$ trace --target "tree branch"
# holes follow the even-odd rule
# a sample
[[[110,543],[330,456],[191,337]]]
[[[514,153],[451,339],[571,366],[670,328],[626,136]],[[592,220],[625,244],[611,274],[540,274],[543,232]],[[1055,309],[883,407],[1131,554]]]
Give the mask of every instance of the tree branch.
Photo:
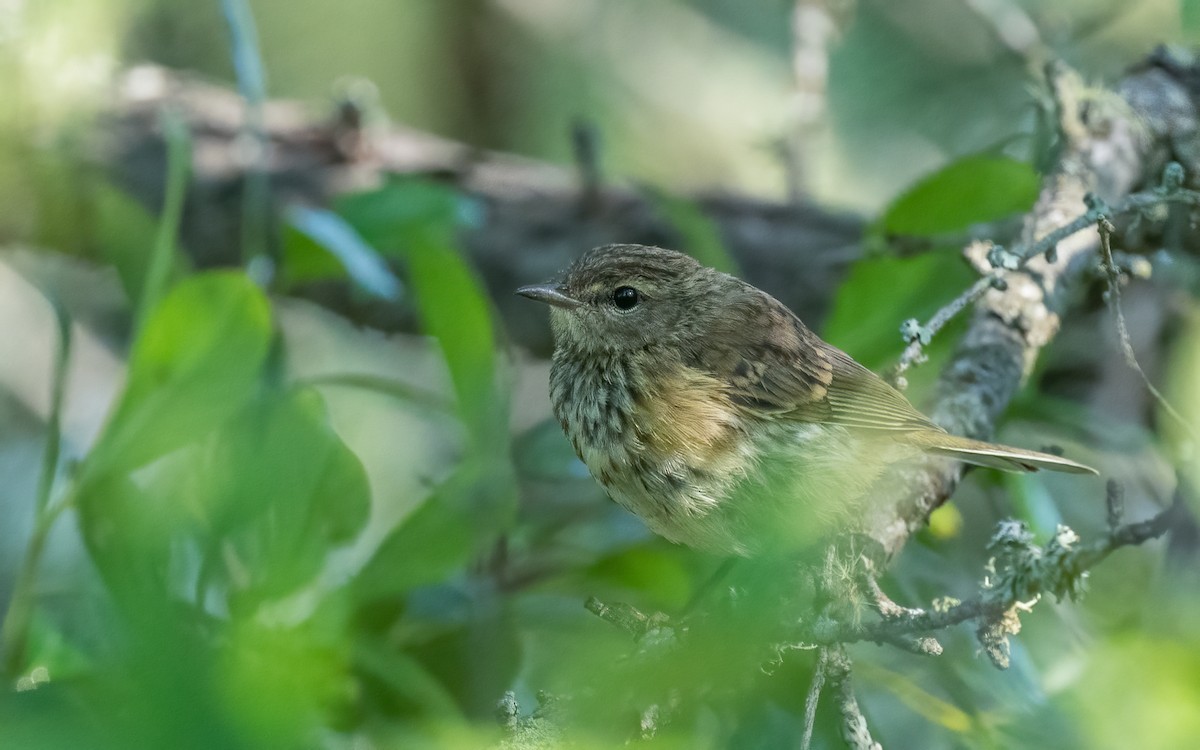
[[[1162,168],[1153,155],[1168,135],[1146,127],[1157,121],[1178,122],[1161,114],[1176,107],[1187,91],[1181,83],[1156,67],[1134,73],[1120,87],[1121,92],[1137,91],[1137,96],[1083,94],[1083,83],[1071,72],[1056,64],[1047,70],[1061,108],[1060,120],[1063,142],[1057,169],[1045,178],[1037,204],[1024,223],[1023,246],[1038,249],[1037,240],[1051,236],[1054,252],[1030,253],[1028,261],[1016,270],[994,269],[1001,283],[988,286],[977,303],[972,321],[940,377],[932,418],[951,432],[978,438],[990,437],[1001,414],[1033,366],[1039,352],[1055,336],[1073,287],[1097,262],[1098,236],[1084,230],[1096,221],[1066,222],[1066,217],[1081,215],[1089,195],[1113,205],[1128,197],[1151,167]],[[864,531],[879,543],[886,559],[897,555],[913,532],[924,526],[930,513],[952,495],[962,475],[962,465],[943,459],[931,458],[901,471],[899,479],[873,501]]]
[[[986,623],[1002,617],[1015,607],[1049,593],[1059,598],[1076,596],[1088,571],[1118,548],[1138,545],[1161,536],[1169,530],[1182,510],[1182,500],[1178,498],[1172,506],[1143,521],[1112,526],[1107,536],[1088,545],[1076,546],[1077,538],[1066,526],[1043,548],[1032,545],[1032,536],[1022,523],[1009,520],[1001,523],[989,547],[993,553],[993,564],[980,595],[962,602],[945,602],[931,610],[906,609],[877,621],[862,623],[841,623],[825,620],[801,633],[800,641],[826,646],[859,642],[889,643],[918,634],[927,634],[974,619]],[[1119,519],[1124,515],[1119,486],[1110,482],[1108,492],[1109,519]]]

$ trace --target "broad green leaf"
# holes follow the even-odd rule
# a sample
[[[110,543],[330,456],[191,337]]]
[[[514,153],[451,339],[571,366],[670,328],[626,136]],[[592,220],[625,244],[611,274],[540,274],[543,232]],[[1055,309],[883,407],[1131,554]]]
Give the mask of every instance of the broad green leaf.
[[[272,332],[269,303],[259,288],[244,275],[236,272],[216,272],[190,278],[177,285],[155,308],[135,342],[129,363],[127,385],[87,464],[90,475],[137,467],[203,436],[240,409],[254,391],[270,345]]]
[[[225,424],[187,468],[193,476],[181,493],[201,520],[199,544],[209,550],[224,545],[223,554],[235,553],[243,571],[230,584],[252,600],[283,595],[309,580],[320,568],[331,546],[351,539],[365,526],[370,508],[370,492],[363,465],[329,425],[323,401],[314,390],[266,394]]]
[[[101,253],[115,268],[128,298],[135,303],[141,299],[158,230],[157,222],[144,207],[128,195],[107,183],[97,181],[92,193],[95,213],[95,238],[99,245]],[[179,279],[189,264],[185,256],[176,249],[172,256],[172,263],[169,274],[172,278]]]
[[[603,584],[632,590],[651,599],[658,607],[670,610],[683,607],[692,593],[692,580],[685,566],[692,561],[674,552],[657,545],[644,545],[620,551],[597,562],[589,571],[589,585]]]
[[[286,213],[287,225],[283,247],[285,273],[291,283],[315,280],[345,275],[370,294],[383,299],[394,300],[400,296],[401,288],[400,282],[374,248],[367,244],[354,228],[333,212],[293,205]]]
[[[1195,638],[1168,639],[1156,634],[1157,629],[1145,624],[1144,631],[1127,638],[1111,638],[1094,649],[1079,682],[1077,705],[1084,731],[1091,739],[1087,746],[1098,748],[1136,747],[1151,750],[1166,750],[1192,746],[1200,732],[1200,669],[1200,649]],[[1136,689],[1131,689],[1130,675],[1139,675]],[[1188,615],[1181,609],[1173,611],[1182,617]],[[1154,679],[1140,679],[1152,675]]]
[[[726,249],[719,230],[714,221],[702,212],[694,201],[674,196],[664,191],[653,189],[648,189],[644,191],[650,199],[658,213],[682,235],[682,246],[676,249],[689,254],[703,264],[731,274],[738,274],[737,265]]]
[[[488,300],[481,283],[455,248],[455,235],[459,226],[474,220],[474,204],[449,187],[426,181],[396,178],[378,190],[349,196],[338,202],[337,211],[373,248],[405,261],[424,330],[438,340],[450,372],[461,415],[477,445],[488,445],[505,437],[506,405],[496,384],[495,349],[496,335]]]
[[[437,241],[417,239],[411,246],[406,256],[411,284],[416,296],[425,331],[437,339],[446,361],[458,400],[462,419],[481,442],[501,437],[496,428],[504,428],[506,405],[497,387],[495,336],[489,305],[481,284],[459,254],[450,246]]]
[[[375,637],[363,636],[356,640],[354,646],[356,663],[359,669],[375,677],[400,697],[420,707],[426,715],[452,719],[462,719],[462,713],[448,689],[415,659],[394,647],[390,647]]]
[[[417,235],[451,245],[459,227],[478,223],[480,210],[477,202],[444,185],[425,180],[397,176],[377,190],[346,196],[337,202],[335,209],[369,244],[385,254],[402,252],[405,244]]]
[[[487,463],[470,461],[437,488],[433,494],[384,540],[375,554],[355,578],[352,588],[359,601],[370,601],[402,594],[416,587],[438,583],[461,569],[507,526],[514,504],[514,491],[510,467],[497,461]]]
[[[159,615],[171,579],[170,548],[184,522],[181,504],[161,501],[128,478],[128,474],[113,472],[95,472],[82,485],[77,501],[80,513],[80,527],[92,561],[121,612],[127,617],[151,618]]]
[[[310,747],[311,737],[321,729],[325,710],[342,697],[350,685],[343,645],[326,643],[314,635],[306,625],[292,628],[269,627],[257,621],[244,619],[231,622],[224,630],[225,642],[217,653],[213,686],[220,710],[227,715],[247,747]]]
[[[955,161],[917,182],[894,201],[879,220],[879,227],[885,235],[929,235],[964,230],[973,224],[993,221],[1028,210],[1037,198],[1039,187],[1039,177],[1033,168],[1024,162],[986,154],[969,156]]]
[[[823,329],[824,338],[847,352],[866,366],[878,372],[894,363],[905,345],[900,333],[900,324],[911,317],[924,321],[974,281],[974,274],[962,259],[951,253],[928,253],[909,258],[876,257],[863,259],[856,263],[838,290],[832,309]],[[951,324],[934,338],[932,345],[926,348],[931,358],[948,349],[957,337],[957,325]]]

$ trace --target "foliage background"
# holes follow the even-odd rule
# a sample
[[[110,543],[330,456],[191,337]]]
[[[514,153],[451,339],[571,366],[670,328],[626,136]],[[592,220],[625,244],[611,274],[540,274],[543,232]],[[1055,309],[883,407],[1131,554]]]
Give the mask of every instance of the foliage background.
[[[142,207],[87,162],[117,72],[149,60],[255,92],[253,68],[261,64],[266,95],[300,98],[322,112],[346,92],[378,98],[370,113],[488,148],[568,163],[570,123],[583,117],[601,133],[604,175],[676,196],[713,188],[782,199],[787,178],[776,146],[794,125],[788,2],[569,0],[190,2],[175,0],[7,0],[0,9],[0,243],[0,602],[4,602],[5,691],[0,698],[0,743],[7,747],[481,747],[503,741],[495,704],[510,689],[528,715],[542,690],[569,703],[571,737],[583,746],[609,747],[637,734],[638,710],[708,679],[729,687],[691,701],[653,742],[677,747],[774,747],[795,745],[812,661],[799,651],[769,670],[750,646],[766,606],[723,619],[681,656],[639,665],[623,635],[582,609],[588,596],[674,613],[685,606],[719,562],[663,543],[604,500],[548,417],[545,363],[515,349],[455,238],[481,208],[437,183],[400,178],[322,209],[297,207],[277,233],[284,260],[264,290],[262,269],[195,271],[176,235],[171,199]],[[1030,66],[986,9],[1020,8],[1043,46],[1098,82],[1110,80],[1160,42],[1195,42],[1197,12],[1190,2],[862,2],[833,6],[846,20],[829,57],[827,117],[805,131],[805,188],[816,202],[864,216],[870,253],[846,277],[822,332],[876,370],[896,360],[900,320],[925,317],[973,280],[951,241],[911,258],[891,255],[884,238],[897,233],[942,238],[1028,209],[1036,194],[1043,120]],[[1180,542],[1123,551],[1096,572],[1085,602],[1044,604],[1028,617],[1007,673],[979,657],[969,629],[948,633],[938,660],[867,646],[856,648],[860,697],[877,737],[888,747],[1184,747],[1200,730],[1200,638],[1195,559]],[[1012,409],[1001,438],[1022,445],[1052,440],[1128,482],[1131,513],[1147,514],[1170,499],[1184,445],[1153,430],[1154,416],[1135,380],[1122,376],[1109,321],[1093,304],[1052,352]],[[970,593],[981,576],[995,519],[1021,516],[1045,539],[1064,521],[1086,536],[1104,529],[1099,482],[977,474],[904,554],[885,584],[899,602]],[[1129,292],[1149,369],[1196,424],[1200,419],[1196,275],[1181,263]],[[286,294],[294,284],[348,274],[365,295],[416,304],[425,336],[381,335]],[[171,186],[185,185],[189,140],[164,116],[176,150]],[[949,330],[912,380],[916,401],[955,335]],[[821,715],[817,743],[837,746],[833,718]],[[260,46],[235,41],[251,28],[238,9],[251,11]]]

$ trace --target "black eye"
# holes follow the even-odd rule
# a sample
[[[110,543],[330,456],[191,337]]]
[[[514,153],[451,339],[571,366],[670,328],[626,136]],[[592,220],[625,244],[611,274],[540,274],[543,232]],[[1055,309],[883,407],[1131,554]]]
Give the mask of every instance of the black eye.
[[[627,286],[623,286],[618,288],[613,292],[612,299],[615,306],[622,310],[627,310],[631,309],[638,304],[639,299],[639,295],[636,289]]]

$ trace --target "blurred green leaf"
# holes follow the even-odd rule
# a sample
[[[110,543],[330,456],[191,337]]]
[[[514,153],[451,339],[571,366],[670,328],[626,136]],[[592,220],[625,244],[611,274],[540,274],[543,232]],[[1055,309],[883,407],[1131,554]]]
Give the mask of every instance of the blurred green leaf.
[[[665,191],[650,187],[642,189],[658,213],[682,235],[682,245],[677,249],[690,255],[703,264],[734,275],[739,275],[737,264],[727,251],[716,223],[702,211],[695,201],[675,196]]]
[[[159,123],[167,148],[167,172],[165,178],[166,188],[154,243],[150,252],[137,308],[139,326],[157,304],[168,286],[172,273],[177,267],[178,250],[177,241],[180,231],[184,205],[191,174],[192,152],[191,135],[183,114],[170,106],[160,112]]]
[[[902,321],[912,318],[925,320],[974,281],[974,273],[960,257],[950,253],[927,253],[909,258],[879,257],[865,258],[855,263],[836,295],[832,309],[823,329],[824,338],[848,353],[872,370],[880,373],[895,362],[905,345],[899,331]],[[936,374],[938,363],[949,354],[968,316],[961,315],[938,334],[925,350],[931,361],[906,373],[914,391],[919,393]]]
[[[1177,465],[1193,488],[1200,488],[1200,462],[1197,458],[1200,447],[1197,437],[1200,433],[1200,366],[1200,305],[1193,301],[1192,307],[1185,319],[1184,330],[1172,355],[1166,392],[1166,398],[1183,418],[1185,424],[1181,424],[1161,409],[1160,421],[1164,435],[1172,447]],[[1186,493],[1192,501],[1196,500],[1192,493]],[[1193,507],[1194,512],[1200,512],[1200,507]]]
[[[1191,44],[1195,44],[1200,38],[1200,0],[1180,0],[1180,11],[1182,30],[1186,38]]]
[[[692,577],[686,565],[695,561],[655,544],[651,544],[623,550],[599,561],[588,571],[589,585],[606,585],[635,591],[655,602],[655,606],[669,610],[683,607],[692,593],[693,586]]]
[[[579,460],[557,421],[551,417],[523,432],[514,443],[513,452],[517,470],[523,478],[551,480],[587,479],[589,475],[585,465]]]
[[[165,484],[184,488],[183,495],[202,522],[200,545],[210,548],[210,554],[236,557],[236,570],[223,565],[216,568],[241,599],[256,600],[284,595],[311,579],[320,569],[330,546],[351,540],[365,525],[370,511],[370,494],[366,474],[359,460],[329,425],[324,403],[315,391],[308,389],[266,394],[223,426],[185,467],[190,477],[189,483],[170,476]]]
[[[251,620],[241,620],[230,624],[224,631],[228,641],[220,651],[214,683],[225,710],[249,747],[308,747],[320,728],[325,712],[350,689],[345,655],[340,644],[327,644],[318,639],[304,626],[291,628],[269,627]]]
[[[271,341],[271,315],[267,298],[245,275],[235,272],[212,272],[181,282],[159,303],[137,338],[130,358],[127,385],[87,464],[89,474],[119,471],[144,464],[204,435],[241,408],[256,387]]]
[[[507,402],[496,382],[495,349],[496,334],[485,290],[454,246],[458,227],[476,220],[476,204],[448,186],[411,178],[394,178],[378,190],[348,196],[337,203],[337,211],[359,235],[379,251],[403,260],[407,264],[410,282],[425,331],[437,339],[447,363],[459,405],[459,412],[477,446],[503,447],[506,443]]]
[[[294,205],[287,210],[283,244],[284,271],[290,284],[342,276],[347,276],[366,292],[386,300],[396,300],[401,294],[401,284],[377,252],[341,217],[330,211]]]
[[[102,254],[115,268],[128,298],[136,303],[142,296],[158,231],[158,223],[143,206],[125,193],[106,182],[97,180],[91,192],[95,215],[95,238]],[[189,266],[186,257],[175,248],[171,255],[168,277],[179,279]]]
[[[409,701],[420,709],[423,716],[445,719],[462,719],[462,713],[449,691],[415,659],[401,651],[389,647],[375,638],[364,635],[355,642],[355,660],[359,669],[381,681],[398,696]]]
[[[885,687],[890,693],[929,721],[938,725],[946,730],[957,733],[966,733],[979,723],[979,718],[965,711],[959,706],[941,699],[929,692],[908,675],[893,671],[866,660],[856,663],[856,671],[861,673],[864,683],[873,683]]]
[[[918,181],[895,200],[878,221],[878,227],[886,235],[929,235],[964,230],[973,224],[993,221],[1028,210],[1037,198],[1040,182],[1036,171],[1026,163],[998,156],[979,154],[959,159]]]
[[[436,338],[443,352],[459,404],[460,415],[475,439],[477,447],[507,445],[507,401],[497,382],[495,336],[489,304],[481,284],[461,257],[451,246],[435,240],[417,236],[412,243],[406,256],[412,287],[415,292],[425,331]]]
[[[1195,641],[1166,640],[1148,632],[1133,637],[1117,638],[1097,645],[1097,652],[1088,661],[1081,683],[1088,687],[1078,695],[1082,727],[1091,740],[1090,747],[1116,750],[1120,748],[1138,747],[1148,750],[1166,750],[1193,746],[1200,733],[1200,712],[1195,709],[1200,703],[1200,652]],[[1138,676],[1137,689],[1131,689],[1131,675]],[[1153,675],[1153,679],[1140,679],[1147,675]]]
[[[405,245],[417,237],[443,244],[453,244],[458,227],[478,222],[479,207],[477,203],[448,186],[430,181],[408,177],[394,177],[377,190],[349,195],[338,200],[334,208],[369,244],[386,254],[398,253],[405,255]]]
[[[88,216],[91,208],[88,196],[80,184],[90,185],[92,180],[81,180],[80,165],[72,156],[73,147],[69,145],[52,153],[26,150],[13,156],[22,177],[21,190],[29,190],[34,223],[31,234],[34,241],[41,246],[79,252],[90,244]],[[152,246],[154,220],[143,212],[151,227],[147,249]],[[100,189],[113,189],[103,182],[97,180]]]
[[[511,470],[508,465],[498,462],[470,461],[443,483],[385,539],[369,562],[361,570],[352,583],[353,592],[362,602],[400,595],[416,587],[434,584],[451,576],[479,554],[511,520],[515,499]]]

